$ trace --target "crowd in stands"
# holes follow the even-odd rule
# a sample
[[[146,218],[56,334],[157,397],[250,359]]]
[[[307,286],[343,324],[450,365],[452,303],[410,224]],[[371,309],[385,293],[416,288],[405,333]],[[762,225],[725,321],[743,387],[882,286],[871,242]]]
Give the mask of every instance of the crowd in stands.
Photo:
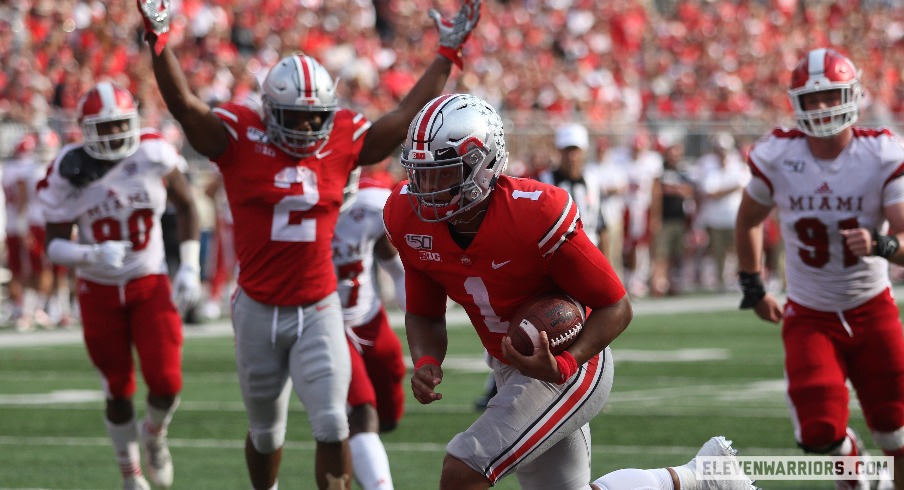
[[[453,81],[449,91],[470,92],[487,99],[518,124],[521,118],[535,118],[537,109],[551,122],[577,118],[590,125],[617,123],[631,125],[653,119],[759,121],[770,125],[788,121],[787,77],[802,52],[817,46],[843,46],[863,70],[862,79],[869,88],[866,119],[884,123],[903,110],[904,7],[889,0],[808,0],[531,0],[490,0],[484,3],[481,25],[468,45],[468,68]],[[458,3],[450,0],[172,0],[178,13],[171,38],[194,89],[213,103],[246,95],[279,56],[299,49],[318,58],[339,81],[345,105],[379,115],[395,104],[434,56],[435,32],[426,13],[432,6],[451,13]],[[136,59],[143,56],[139,17],[131,2],[102,2],[98,0],[24,0],[0,4],[0,120],[38,124],[45,118],[70,116],[79,94],[101,77],[111,77],[139,96],[144,117],[153,124],[165,112],[147,62]]]

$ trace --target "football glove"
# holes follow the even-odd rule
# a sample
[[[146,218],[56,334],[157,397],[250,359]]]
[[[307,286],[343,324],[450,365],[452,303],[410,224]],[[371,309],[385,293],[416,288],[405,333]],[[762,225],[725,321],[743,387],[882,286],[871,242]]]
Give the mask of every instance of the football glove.
[[[466,0],[456,16],[445,20],[437,10],[431,9],[428,14],[435,24],[439,34],[439,48],[438,53],[451,61],[459,68],[463,68],[462,47],[477,24],[480,17],[481,0]]]
[[[151,42],[151,32],[155,35],[156,39],[153,49],[159,57],[168,39],[171,16],[170,4],[169,0],[136,0],[141,14],[145,30],[145,37],[148,42]]]
[[[874,243],[872,255],[881,257],[888,259],[896,253],[900,247],[899,239],[894,235],[881,235],[875,228],[872,232],[872,239]]]
[[[201,284],[198,270],[190,266],[182,264],[177,272],[173,281],[173,300],[179,310],[183,313],[188,311],[199,304],[201,297]]]
[[[740,305],[740,309],[747,309],[754,308],[766,294],[760,272],[753,273],[739,272],[739,283],[743,296],[742,301]]]
[[[125,255],[132,249],[132,245],[130,241],[111,241],[103,241],[99,244],[94,245],[90,262],[100,264],[106,265],[115,269],[123,267]]]

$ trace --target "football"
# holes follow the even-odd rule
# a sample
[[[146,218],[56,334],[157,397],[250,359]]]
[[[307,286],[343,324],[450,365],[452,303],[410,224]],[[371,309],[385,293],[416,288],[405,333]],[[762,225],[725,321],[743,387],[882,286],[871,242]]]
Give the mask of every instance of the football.
[[[578,301],[563,293],[556,293],[537,297],[527,301],[520,306],[510,321],[507,333],[512,340],[513,347],[523,355],[532,355],[540,343],[540,331],[545,331],[550,344],[550,351],[555,355],[560,354],[572,344],[582,330],[585,319],[585,309]]]

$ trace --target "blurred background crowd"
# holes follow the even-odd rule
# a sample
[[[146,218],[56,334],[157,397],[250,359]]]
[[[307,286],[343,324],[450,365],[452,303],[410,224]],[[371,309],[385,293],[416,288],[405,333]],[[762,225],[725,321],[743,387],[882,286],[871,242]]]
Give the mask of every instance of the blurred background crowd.
[[[808,49],[835,45],[858,65],[866,92],[859,125],[896,127],[904,109],[904,4],[889,0],[484,0],[481,23],[466,47],[464,71],[454,74],[446,91],[474,93],[495,105],[506,120],[512,175],[534,176],[559,164],[560,155],[553,136],[566,123],[580,123],[587,131],[587,142],[581,145],[587,172],[595,172],[602,183],[601,197],[610,237],[607,252],[633,294],[640,296],[735,288],[730,244],[724,243],[732,223],[721,220],[738,199],[747,177],[743,154],[754,140],[773,126],[794,126],[786,91],[791,69]],[[212,105],[253,95],[270,65],[289,52],[302,51],[317,58],[338,81],[343,105],[375,118],[394,107],[435,55],[436,34],[426,13],[432,7],[448,14],[459,9],[455,0],[171,0],[177,14],[170,39],[194,90]],[[52,131],[61,144],[81,138],[73,116],[79,97],[99,80],[112,79],[136,94],[145,126],[159,127],[176,145],[182,145],[179,127],[169,119],[155,83],[142,39],[139,16],[132,0],[0,0],[0,157],[15,158],[24,134],[38,134],[36,150],[47,149],[42,137]],[[204,214],[210,251],[221,220],[211,165],[183,145]],[[394,180],[402,178],[398,165],[388,160],[383,167]],[[670,238],[655,245],[655,235],[668,227]],[[780,271],[774,271],[770,288],[781,289]]]

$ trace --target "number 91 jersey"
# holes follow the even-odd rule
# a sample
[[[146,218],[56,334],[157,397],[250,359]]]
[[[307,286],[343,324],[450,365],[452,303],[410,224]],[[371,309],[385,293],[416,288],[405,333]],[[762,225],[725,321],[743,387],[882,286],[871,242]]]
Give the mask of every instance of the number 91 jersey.
[[[778,209],[785,249],[788,297],[804,306],[823,311],[849,310],[875,296],[889,286],[887,260],[877,257],[856,257],[845,246],[839,230],[856,228],[881,229],[885,226],[884,207],[892,203],[885,196],[886,187],[901,176],[904,169],[904,148],[900,139],[887,130],[870,130],[854,128],[854,138],[834,161],[826,161],[815,159],[807,146],[807,139],[801,131],[777,129],[757,142],[751,150],[748,161],[754,178],[746,191],[755,200],[767,206],[775,205]]]
[[[175,169],[185,165],[184,159],[158,132],[147,130],[142,132],[138,150],[132,155],[118,162],[90,162],[99,165],[112,165],[102,176],[78,188],[60,174],[60,164],[65,159],[74,158],[84,162],[92,158],[85,153],[81,145],[66,146],[51,166],[46,177],[37,186],[37,195],[47,223],[74,223],[78,226],[78,243],[93,244],[111,240],[126,240],[131,242],[133,248],[125,255],[123,267],[115,270],[101,264],[78,266],[78,276],[94,282],[110,285],[124,284],[137,278],[155,274],[164,274],[166,270],[160,219],[166,207],[167,195],[164,178]]]

